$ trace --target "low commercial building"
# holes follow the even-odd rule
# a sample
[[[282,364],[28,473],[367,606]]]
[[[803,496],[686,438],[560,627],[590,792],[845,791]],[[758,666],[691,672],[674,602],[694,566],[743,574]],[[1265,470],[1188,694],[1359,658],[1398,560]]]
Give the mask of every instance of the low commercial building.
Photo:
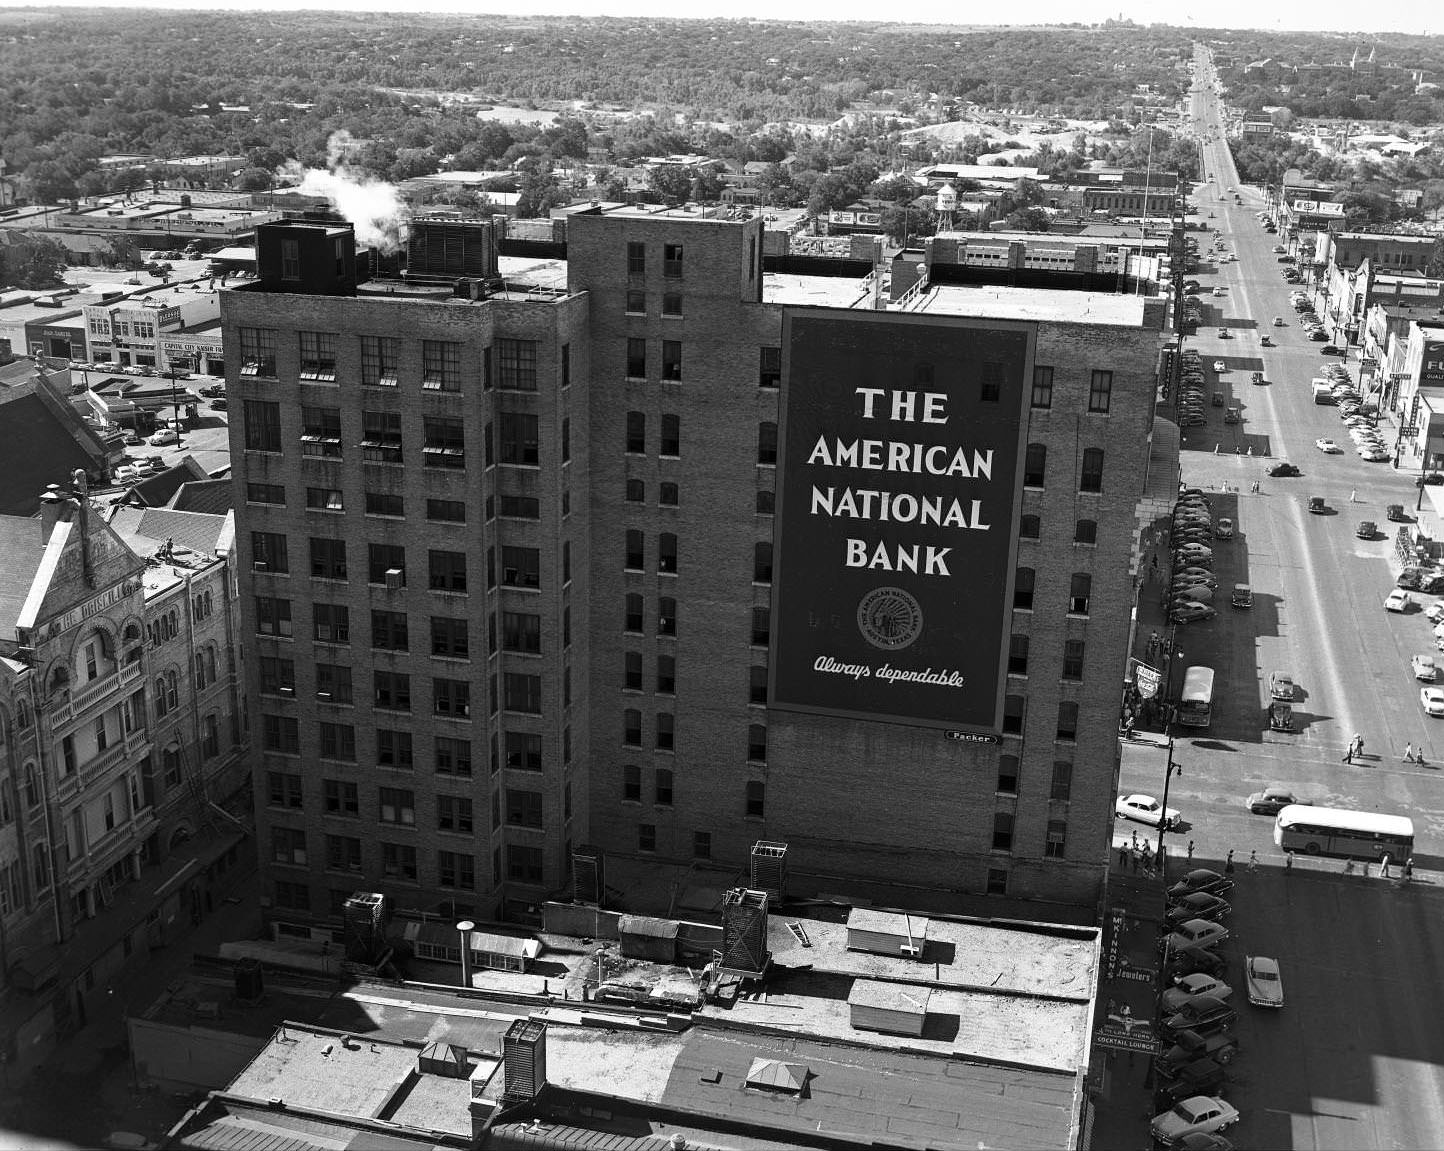
[[[193,283],[161,286],[120,299],[87,305],[84,310],[87,336],[86,361],[128,367],[199,369],[203,362],[208,369],[223,359],[220,351],[218,294],[207,280]]]

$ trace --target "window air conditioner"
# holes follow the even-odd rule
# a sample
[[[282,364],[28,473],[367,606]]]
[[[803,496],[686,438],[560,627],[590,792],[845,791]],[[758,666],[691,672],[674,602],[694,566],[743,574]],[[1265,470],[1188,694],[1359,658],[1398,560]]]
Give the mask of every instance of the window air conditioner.
[[[385,585],[388,590],[397,590],[404,587],[404,573],[403,569],[394,568],[385,570]]]
[[[259,572],[264,572],[268,570],[268,565],[267,561],[261,560],[253,560],[253,570]]]

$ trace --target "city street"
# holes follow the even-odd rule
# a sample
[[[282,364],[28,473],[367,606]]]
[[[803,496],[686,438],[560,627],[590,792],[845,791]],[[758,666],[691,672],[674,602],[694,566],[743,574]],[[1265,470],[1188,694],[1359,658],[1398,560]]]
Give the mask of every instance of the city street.
[[[1222,409],[1210,408],[1207,427],[1189,429],[1182,456],[1183,482],[1206,491],[1218,516],[1235,519],[1237,538],[1212,543],[1220,592],[1239,581],[1253,585],[1254,608],[1234,609],[1222,595],[1217,619],[1176,628],[1174,686],[1187,665],[1216,669],[1213,724],[1205,731],[1175,727],[1177,764],[1167,804],[1181,811],[1187,827],[1168,841],[1173,876],[1187,869],[1181,857],[1191,840],[1194,864],[1219,869],[1231,849],[1237,869],[1227,953],[1242,1049],[1222,1093],[1243,1115],[1230,1137],[1238,1145],[1283,1149],[1436,1147],[1444,1137],[1444,1039],[1432,1022],[1444,1008],[1437,970],[1444,943],[1444,721],[1424,716],[1408,659],[1415,653],[1438,654],[1422,611],[1390,614],[1381,606],[1399,571],[1385,505],[1400,502],[1414,515],[1416,474],[1359,459],[1334,406],[1314,405],[1308,384],[1326,358],[1299,330],[1273,246],[1279,239],[1259,224],[1260,190],[1247,187],[1237,207],[1229,190],[1239,186],[1219,128],[1205,150],[1210,183],[1194,196],[1239,262],[1199,266],[1205,319],[1186,345],[1227,364],[1219,384],[1242,410],[1243,424],[1224,425]],[[1244,797],[1272,782],[1291,788],[1302,802],[1407,815],[1415,821],[1416,873],[1411,884],[1344,872],[1344,861],[1300,858],[1289,871],[1272,840],[1273,818],[1247,812]],[[1277,1013],[1248,1006],[1244,993],[1243,958],[1252,953],[1279,959],[1287,1005]],[[1165,752],[1140,741],[1125,744],[1119,791],[1162,794]],[[1286,671],[1296,682],[1293,733],[1267,730],[1268,673]],[[1300,478],[1268,478],[1264,467],[1283,459],[1303,469]],[[1363,755],[1343,764],[1346,745],[1356,733],[1366,741]],[[1336,439],[1345,453],[1327,456],[1313,446],[1320,436]],[[1370,541],[1355,537],[1359,520],[1374,520],[1380,529]],[[1406,742],[1424,751],[1425,765],[1402,762]],[[1331,513],[1309,514],[1308,500],[1323,496]],[[1250,384],[1252,370],[1263,370],[1267,385]],[[1119,822],[1114,833],[1126,839],[1133,826]],[[1256,850],[1260,866],[1251,875],[1246,863]],[[1358,381],[1357,356],[1344,361]],[[1281,347],[1260,347],[1265,332]],[[1381,419],[1391,445],[1396,430]]]

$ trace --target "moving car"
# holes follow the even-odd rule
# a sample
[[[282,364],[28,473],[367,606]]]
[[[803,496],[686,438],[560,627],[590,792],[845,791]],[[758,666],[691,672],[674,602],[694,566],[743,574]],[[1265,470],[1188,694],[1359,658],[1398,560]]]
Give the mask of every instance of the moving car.
[[[1185,922],[1191,919],[1205,919],[1220,923],[1231,911],[1231,905],[1221,897],[1202,892],[1194,892],[1182,897],[1167,911],[1166,920],[1170,926]]]
[[[1186,1136],[1197,1133],[1210,1134],[1224,1130],[1238,1120],[1239,1112],[1224,1100],[1215,1097],[1200,1095],[1182,1101],[1169,1111],[1157,1116],[1152,1120],[1150,1129],[1154,1138],[1168,1146],[1176,1145]]]
[[[1170,887],[1168,893],[1170,901],[1175,901],[1185,895],[1200,891],[1220,895],[1234,886],[1234,881],[1210,869],[1194,869]]]
[[[1444,688],[1436,687],[1425,687],[1420,690],[1420,703],[1426,714],[1432,717],[1444,717]]]
[[[1356,538],[1367,540],[1372,540],[1377,533],[1377,526],[1375,522],[1370,520],[1361,520],[1356,527]]]
[[[1228,328],[1218,328],[1218,338],[1222,339],[1226,339],[1230,338],[1230,334]]]
[[[1295,686],[1290,674],[1279,671],[1274,671],[1270,673],[1268,684],[1271,698],[1281,700],[1290,701],[1294,698]]]
[[[1162,1001],[1164,1010],[1171,1014],[1180,1011],[1184,1005],[1204,996],[1209,996],[1221,1000],[1227,1000],[1232,994],[1232,988],[1219,978],[1200,973],[1183,977],[1172,987],[1164,991]]]
[[[1295,478],[1301,476],[1301,471],[1295,466],[1286,462],[1280,462],[1268,468],[1267,475],[1274,478]]]
[[[174,428],[164,428],[155,432],[149,437],[147,442],[153,446],[161,446],[179,443],[179,434]]]
[[[1213,371],[1216,373],[1223,373],[1228,369],[1225,361],[1216,359],[1213,363]]]
[[[1222,539],[1229,539],[1233,537],[1234,533],[1234,524],[1231,518],[1221,517],[1218,521],[1215,527],[1214,534],[1215,538]]]
[[[1308,511],[1312,514],[1326,514],[1329,510],[1323,497],[1317,496],[1309,497],[1308,506]]]
[[[1262,790],[1249,795],[1245,803],[1251,814],[1275,815],[1282,808],[1298,802],[1292,791],[1279,785],[1268,785]]]
[[[1264,956],[1248,956],[1245,961],[1248,1001],[1253,1005],[1282,1008],[1284,1000],[1280,972],[1277,960]]]
[[[1402,504],[1391,504],[1386,506],[1386,519],[1392,522],[1403,522],[1407,520]]]
[[[1230,601],[1231,605],[1236,608],[1246,609],[1253,607],[1253,595],[1250,584],[1235,584],[1233,590]]]
[[[1160,942],[1161,949],[1175,951],[1210,948],[1224,941],[1229,935],[1229,930],[1217,922],[1201,919],[1192,919],[1176,926],[1173,931],[1165,935]]]
[[[1411,667],[1414,679],[1425,682],[1435,682],[1438,676],[1438,668],[1432,655],[1424,654],[1416,654],[1411,659]]]
[[[1412,601],[1408,592],[1397,588],[1388,594],[1384,602],[1384,607],[1386,611],[1403,613],[1407,611]]]
[[[1115,804],[1115,814],[1119,817],[1151,826],[1157,827],[1162,822],[1164,826],[1171,829],[1177,826],[1181,818],[1180,811],[1170,808],[1165,810],[1160,802],[1151,796],[1140,793],[1118,797]]]
[[[1317,449],[1327,454],[1342,454],[1343,450],[1335,441],[1329,438],[1320,438],[1315,441],[1315,445]]]

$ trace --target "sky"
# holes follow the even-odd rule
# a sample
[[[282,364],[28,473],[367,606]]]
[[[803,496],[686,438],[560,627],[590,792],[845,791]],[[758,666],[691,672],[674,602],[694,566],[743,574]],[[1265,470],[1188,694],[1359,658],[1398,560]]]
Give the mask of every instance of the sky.
[[[494,13],[541,15],[711,17],[891,21],[918,23],[1024,24],[1093,23],[1122,16],[1140,23],[1167,22],[1175,25],[1282,30],[1332,30],[1357,33],[1399,32],[1428,33],[1444,29],[1436,0],[1393,0],[1377,8],[1351,0],[1318,0],[1290,5],[1260,3],[1256,0],[1213,0],[1167,8],[1156,0],[1014,0],[1006,5],[915,0],[898,10],[870,0],[639,0],[486,0],[469,3],[465,0],[218,0],[214,3],[198,3],[194,0],[157,0],[142,4],[102,0],[54,0],[46,5],[0,0],[0,8],[39,7],[187,9],[310,10]]]

